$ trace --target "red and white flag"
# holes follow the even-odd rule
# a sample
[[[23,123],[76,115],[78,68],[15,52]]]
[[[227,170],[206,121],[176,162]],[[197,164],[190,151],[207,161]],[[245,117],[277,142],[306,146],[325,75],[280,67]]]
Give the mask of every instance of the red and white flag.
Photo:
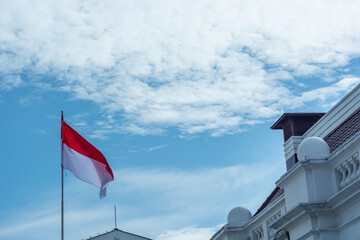
[[[61,132],[62,144],[62,166],[66,169],[70,170],[77,178],[81,180],[94,185],[100,189],[100,198],[106,197],[106,188],[109,183],[114,180],[113,173],[107,161],[102,153],[78,133],[65,122],[62,115],[61,123],[62,122]]]

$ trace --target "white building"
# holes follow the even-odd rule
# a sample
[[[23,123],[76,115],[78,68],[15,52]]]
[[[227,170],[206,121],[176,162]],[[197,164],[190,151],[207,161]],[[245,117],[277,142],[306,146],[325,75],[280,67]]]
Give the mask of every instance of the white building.
[[[232,209],[228,215],[228,222],[212,236],[211,240],[268,240],[272,239],[329,240],[360,240],[360,164],[359,160],[360,142],[360,84],[346,96],[329,111],[325,114],[317,113],[286,113],[273,125],[271,129],[282,129],[285,141],[284,148],[287,172],[278,179],[274,190],[254,215],[247,209],[239,207]]]
[[[95,236],[89,238],[86,240],[152,240],[152,239],[144,237],[131,233],[120,230],[118,228],[114,228],[113,230],[106,232],[102,234],[99,234]]]

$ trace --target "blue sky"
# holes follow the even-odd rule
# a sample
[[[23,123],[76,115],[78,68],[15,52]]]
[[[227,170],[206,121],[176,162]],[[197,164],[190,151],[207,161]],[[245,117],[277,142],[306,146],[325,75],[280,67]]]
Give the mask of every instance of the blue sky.
[[[158,240],[207,240],[226,220],[227,213],[235,206],[244,206],[254,213],[275,186],[274,182],[285,172],[282,131],[274,131],[269,128],[284,111],[325,112],[360,82],[360,26],[358,18],[359,3],[355,1],[290,1],[195,1],[60,1],[20,0],[15,1],[0,1],[0,109],[2,113],[0,128],[0,154],[3,170],[0,176],[2,192],[0,208],[0,239],[60,239],[60,111],[64,111],[65,120],[104,153],[115,174],[115,180],[108,188],[108,196],[101,201],[98,197],[98,189],[78,180],[68,171],[65,179],[66,239],[82,239],[113,228],[113,204],[118,206],[118,228]]]

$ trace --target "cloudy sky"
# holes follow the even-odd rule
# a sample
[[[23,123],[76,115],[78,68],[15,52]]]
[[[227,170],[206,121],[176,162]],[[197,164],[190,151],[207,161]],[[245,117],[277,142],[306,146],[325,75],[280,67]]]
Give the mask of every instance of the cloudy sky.
[[[67,172],[65,179],[65,236],[69,239],[83,239],[114,228],[113,205],[117,205],[118,225],[120,229],[158,240],[206,240],[225,222],[228,211],[235,206],[244,206],[254,213],[275,186],[274,182],[285,172],[281,132],[268,129],[283,112],[304,111],[325,112],[360,82],[360,3],[356,1],[325,1],[181,0],[168,1],[162,0],[115,1],[81,0],[0,0],[0,135],[0,159],[3,171],[0,177],[2,191],[0,209],[0,239],[60,239],[60,111],[64,110],[65,120],[104,153],[115,174],[115,180],[108,188],[108,197],[99,201],[97,189],[74,178],[71,172]]]

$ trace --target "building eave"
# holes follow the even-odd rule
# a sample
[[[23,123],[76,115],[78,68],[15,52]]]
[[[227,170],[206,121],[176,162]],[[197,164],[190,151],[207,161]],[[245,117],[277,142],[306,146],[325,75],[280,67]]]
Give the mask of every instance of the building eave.
[[[276,129],[282,129],[282,122],[285,118],[290,117],[305,117],[312,116],[321,117],[325,115],[325,113],[316,112],[318,113],[310,112],[291,112],[289,113],[284,113],[271,127],[271,129],[275,130]]]
[[[148,238],[135,234],[121,230],[117,228],[115,228],[109,231],[107,231],[103,233],[99,234],[95,236],[91,236],[88,238],[86,239],[89,240],[99,237],[100,236],[102,236],[116,231],[120,232],[134,236],[145,239],[146,240],[154,240],[149,238]]]
[[[299,203],[298,205],[287,212],[281,217],[276,221],[269,226],[271,228],[277,229],[286,228],[290,225],[292,224],[299,219],[305,216],[310,214],[322,212],[322,213],[327,212],[331,214],[332,210],[327,204],[327,202],[312,202],[308,203]]]
[[[285,201],[285,196],[283,195],[277,199],[264,208],[264,209],[251,219],[244,227],[245,229],[249,228],[249,226],[253,224],[263,217],[266,214],[280,204]]]

